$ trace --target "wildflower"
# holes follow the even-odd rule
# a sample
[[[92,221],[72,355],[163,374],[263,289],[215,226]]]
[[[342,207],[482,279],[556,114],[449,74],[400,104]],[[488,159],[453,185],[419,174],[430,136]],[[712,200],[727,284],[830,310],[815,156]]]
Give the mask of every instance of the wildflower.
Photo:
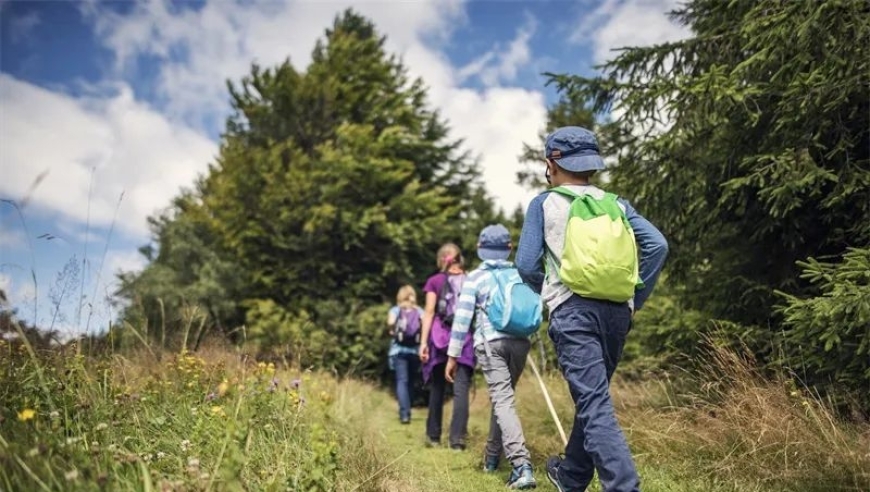
[[[38,447],[36,447],[31,449],[27,452],[27,456],[32,458],[33,457],[37,457],[35,456],[39,455],[40,451]]]
[[[210,401],[216,400],[218,396],[216,393],[212,392],[208,394],[205,399],[207,402]]]
[[[291,383],[291,389],[299,389],[301,385],[301,380],[297,378],[298,379],[294,379]]]
[[[34,418],[36,413],[35,409],[26,408],[18,412],[17,416],[19,421],[25,422]]]
[[[224,396],[228,390],[229,386],[228,382],[225,380],[218,385],[217,392],[218,396]]]
[[[181,450],[184,452],[188,451],[191,445],[191,441],[186,439],[181,442]]]
[[[60,415],[58,411],[57,412],[56,410],[51,412],[50,411],[49,418],[53,420],[58,419]]]
[[[278,387],[280,382],[278,378],[277,377],[273,377],[270,383],[270,385],[268,389],[269,392],[275,392]]]
[[[196,468],[199,467],[200,463],[199,459],[195,457],[192,457],[188,459],[187,466],[192,468]]]
[[[215,415],[226,416],[226,414],[222,406],[216,405],[211,408],[211,413]]]
[[[108,428],[108,424],[104,423],[99,423],[95,428],[94,430],[97,431],[106,430],[104,429]]]
[[[161,459],[165,457],[166,455],[166,453],[160,451],[156,453],[156,457],[157,459]]]
[[[76,469],[72,469],[64,474],[65,479],[68,481],[73,481],[77,479],[78,477],[78,470]]]

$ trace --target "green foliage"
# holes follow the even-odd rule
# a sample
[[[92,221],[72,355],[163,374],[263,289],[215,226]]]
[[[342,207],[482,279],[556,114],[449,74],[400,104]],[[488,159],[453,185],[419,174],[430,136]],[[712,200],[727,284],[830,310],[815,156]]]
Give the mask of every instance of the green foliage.
[[[228,354],[212,351],[210,361],[187,354],[166,354],[166,363],[157,365],[147,353],[141,358],[129,353],[117,358],[80,356],[60,350],[35,357],[22,344],[0,340],[0,354],[5,362],[0,373],[0,485],[5,490],[293,490],[316,491],[347,490],[363,481],[384,465],[374,455],[357,456],[362,436],[346,424],[347,413],[333,410],[338,394],[333,381],[280,371],[270,364],[240,364]]]
[[[163,327],[178,338],[185,327],[183,309],[199,308],[208,314],[208,323],[240,340],[245,329],[263,351],[298,357],[306,364],[371,374],[385,355],[376,342],[384,318],[374,321],[380,305],[391,300],[401,284],[420,284],[434,268],[434,253],[443,242],[452,241],[470,249],[481,226],[501,219],[481,186],[475,164],[448,135],[448,127],[427,105],[425,88],[421,80],[410,80],[399,59],[384,52],[384,40],[369,21],[350,11],[338,17],[312,52],[312,63],[301,73],[288,61],[270,69],[254,65],[249,76],[229,85],[233,115],[228,119],[219,157],[195,188],[176,199],[169,211],[151,221],[156,248],[144,249],[151,262],[141,274],[123,276],[121,292],[130,302],[125,316],[132,326]]]
[[[271,300],[257,300],[249,302],[247,325],[249,339],[262,352],[289,359],[302,366],[353,372],[356,376],[372,378],[379,376],[384,364],[388,341],[384,335],[384,325],[387,315],[387,307],[384,303],[366,306],[358,302],[343,303],[336,300],[327,300],[316,303],[311,311],[289,312]]]
[[[870,243],[870,93],[867,75],[870,71],[870,8],[866,2],[835,0],[824,2],[726,2],[715,0],[690,0],[671,15],[693,31],[689,39],[642,48],[627,48],[602,67],[604,75],[595,79],[560,75],[551,78],[569,100],[617,115],[616,130],[607,137],[619,160],[609,171],[612,189],[630,198],[636,207],[662,229],[670,243],[669,280],[680,286],[681,304],[712,319],[722,320],[721,327],[744,340],[761,360],[772,361],[777,350],[777,332],[808,324],[795,318],[784,323],[795,311],[774,309],[782,300],[777,291],[800,298],[826,299],[828,313],[846,312],[850,297],[822,295],[825,286],[801,274],[799,260],[842,256],[848,247],[864,248]],[[793,363],[829,341],[850,339],[857,328],[845,317],[832,314],[824,340],[813,339],[809,332],[785,335],[801,341],[786,360]],[[853,373],[854,361],[833,357],[805,367],[811,381],[821,381],[828,374]]]
[[[803,269],[803,278],[818,286],[820,293],[816,296],[804,298],[782,293],[787,303],[778,309],[783,317],[782,341],[784,362],[813,383],[831,383],[836,387],[842,386],[857,391],[865,408],[870,408],[869,396],[866,390],[870,385],[870,249],[850,249],[839,262],[822,262],[813,259],[799,263]]]
[[[645,48],[629,48],[604,66],[606,76],[596,79],[560,76],[553,79],[572,99],[589,100],[597,111],[612,108],[619,114],[618,124],[627,130],[618,164],[612,171],[615,186],[627,192],[664,231],[672,246],[671,274],[686,285],[693,303],[717,317],[749,324],[768,324],[775,288],[790,291],[807,287],[798,283],[796,261],[811,256],[841,253],[843,246],[870,242],[870,99],[866,76],[870,68],[870,28],[866,3],[850,1],[812,2],[727,2],[695,0],[676,12],[673,17],[692,28],[695,35],[687,40]]]

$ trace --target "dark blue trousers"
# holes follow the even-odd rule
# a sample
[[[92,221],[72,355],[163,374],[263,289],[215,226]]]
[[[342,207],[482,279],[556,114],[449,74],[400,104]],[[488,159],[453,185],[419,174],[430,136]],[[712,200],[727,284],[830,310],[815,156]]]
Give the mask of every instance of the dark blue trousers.
[[[622,355],[625,340],[631,326],[631,313],[627,304],[587,299],[574,295],[554,310],[550,315],[549,335],[554,343],[561,369],[568,384],[576,409],[573,429],[558,473],[560,482],[567,491],[585,491],[597,470],[604,492],[639,492],[639,479],[625,437],[617,422],[609,390],[610,380]]]
[[[396,393],[399,404],[399,415],[402,420],[410,419],[414,387],[414,379],[419,367],[420,362],[418,354],[410,354],[400,353],[395,356],[395,367]]]

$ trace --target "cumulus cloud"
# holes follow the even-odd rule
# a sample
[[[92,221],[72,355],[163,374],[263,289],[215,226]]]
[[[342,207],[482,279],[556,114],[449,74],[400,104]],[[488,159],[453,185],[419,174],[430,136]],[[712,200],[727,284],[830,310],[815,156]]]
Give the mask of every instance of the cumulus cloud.
[[[682,0],[605,0],[590,12],[586,12],[580,20],[579,28],[575,30],[571,40],[575,42],[593,42],[595,62],[601,63],[613,57],[613,50],[626,47],[643,46],[678,40],[686,37],[691,33],[687,28],[671,21],[666,14],[680,6]]]
[[[387,36],[387,50],[400,55],[412,76],[422,77],[429,88],[430,103],[451,123],[453,138],[462,138],[473,155],[477,156],[489,190],[500,206],[509,211],[532,196],[513,182],[523,142],[533,142],[546,120],[545,97],[538,91],[506,86],[530,59],[529,40],[537,24],[529,16],[513,41],[492,56],[496,75],[483,90],[463,87],[463,78],[441,49],[455,28],[467,21],[462,0],[403,2],[364,1],[319,3],[298,1],[257,3],[212,1],[198,9],[156,0],[138,3],[124,16],[95,2],[82,5],[99,41],[115,55],[115,68],[97,88],[78,97],[40,87],[6,74],[0,74],[0,177],[0,197],[20,200],[30,195],[35,210],[58,215],[72,224],[106,228],[114,223],[116,231],[142,241],[147,233],[146,217],[168,204],[182,186],[190,186],[198,174],[204,172],[217,153],[215,122],[222,122],[229,111],[225,80],[238,80],[249,72],[252,61],[268,67],[289,57],[298,70],[306,68],[315,42],[343,9],[350,6],[374,21],[379,31]],[[135,96],[129,82],[137,78],[138,62],[144,57],[156,61],[156,100],[146,103]],[[31,185],[45,172],[44,179],[35,188]],[[66,226],[62,232],[71,233],[77,228]]]
[[[531,61],[531,50],[529,43],[537,28],[537,22],[534,16],[527,13],[525,23],[517,30],[515,38],[503,50],[498,46],[458,70],[458,75],[461,80],[477,76],[485,86],[494,86],[503,81],[508,82],[515,80],[519,70]]]
[[[468,147],[479,159],[488,188],[500,207],[510,210],[530,199],[529,194],[513,182],[523,141],[533,141],[545,123],[546,115],[544,96],[538,91],[500,86],[499,82],[510,82],[531,58],[529,43],[538,23],[530,15],[504,50],[493,50],[485,90],[475,90],[462,87],[466,74],[452,64],[439,48],[466,19],[462,1],[432,1],[412,2],[297,2],[258,4],[227,2],[209,2],[201,10],[172,11],[160,0],[139,4],[132,14],[121,16],[98,8],[89,11],[100,37],[117,56],[117,70],[121,74],[134,69],[137,58],[144,54],[162,59],[157,83],[165,113],[201,128],[209,121],[220,121],[227,111],[225,79],[237,80],[248,73],[252,60],[267,67],[289,58],[296,68],[302,70],[308,65],[314,43],[342,10],[350,6],[374,21],[380,32],[387,36],[386,50],[401,56],[411,75],[423,78],[429,89],[430,101],[452,125],[453,137],[464,139]]]
[[[106,97],[75,98],[47,90],[5,74],[0,74],[0,104],[4,109],[0,116],[0,176],[0,194],[16,200],[27,199],[39,209],[60,213],[68,221],[106,227],[115,221],[117,229],[139,237],[146,233],[145,217],[167,204],[183,185],[191,185],[198,173],[205,170],[217,151],[216,143],[187,127],[173,124],[164,117],[133,97],[132,91],[124,84],[116,84],[116,94]],[[37,187],[32,184],[44,173],[44,177]]]

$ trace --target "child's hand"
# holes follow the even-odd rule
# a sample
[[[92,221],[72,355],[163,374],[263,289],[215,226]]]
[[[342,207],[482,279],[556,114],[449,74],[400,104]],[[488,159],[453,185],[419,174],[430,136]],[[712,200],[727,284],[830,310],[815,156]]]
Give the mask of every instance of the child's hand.
[[[453,383],[455,374],[457,369],[457,359],[454,357],[449,357],[446,365],[445,372],[445,377],[448,382]]]
[[[419,356],[422,363],[427,363],[429,359],[429,351],[428,344],[423,343],[425,344],[421,344],[419,351]]]

